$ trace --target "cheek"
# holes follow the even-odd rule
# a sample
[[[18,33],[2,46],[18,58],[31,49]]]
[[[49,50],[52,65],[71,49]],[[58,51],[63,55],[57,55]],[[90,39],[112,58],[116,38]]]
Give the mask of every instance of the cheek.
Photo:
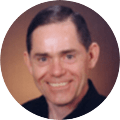
[[[45,76],[47,72],[48,68],[47,67],[43,67],[35,66],[33,68],[33,76],[36,82],[39,83],[40,83]]]
[[[77,62],[75,64],[68,66],[68,68],[72,75],[73,75],[80,79],[81,78],[85,79],[83,78],[86,77],[88,73],[88,65],[87,61],[83,60],[85,61]]]

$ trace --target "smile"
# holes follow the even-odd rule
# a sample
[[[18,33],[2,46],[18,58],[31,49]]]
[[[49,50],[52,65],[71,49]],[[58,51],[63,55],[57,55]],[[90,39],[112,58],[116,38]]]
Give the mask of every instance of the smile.
[[[55,87],[64,86],[68,84],[70,82],[63,82],[61,83],[49,83],[50,86]]]

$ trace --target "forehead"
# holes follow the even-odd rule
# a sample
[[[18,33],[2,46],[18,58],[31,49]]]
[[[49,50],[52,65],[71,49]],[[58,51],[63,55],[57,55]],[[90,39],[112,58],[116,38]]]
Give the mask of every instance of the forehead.
[[[33,34],[32,35],[32,51],[36,51],[37,53],[37,51],[46,52],[56,52],[63,51],[65,49],[75,49],[79,47],[80,47],[81,43],[79,41],[78,35],[74,24],[69,20],[68,21],[60,22],[62,23],[57,23],[41,26],[40,26],[34,30]]]

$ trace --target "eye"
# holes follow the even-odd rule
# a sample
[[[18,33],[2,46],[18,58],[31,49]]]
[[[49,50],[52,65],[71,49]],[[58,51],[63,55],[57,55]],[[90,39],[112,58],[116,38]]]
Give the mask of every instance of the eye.
[[[50,57],[48,56],[37,56],[35,59],[35,61],[37,65],[42,67],[48,65],[51,61]]]
[[[67,63],[71,64],[75,62],[76,60],[76,55],[74,54],[67,54],[63,57],[65,58],[63,59],[65,63]]]
[[[67,55],[67,57],[66,55],[67,59],[71,59],[75,56],[71,55]]]
[[[47,61],[47,57],[42,57],[38,59],[40,62],[44,62]]]

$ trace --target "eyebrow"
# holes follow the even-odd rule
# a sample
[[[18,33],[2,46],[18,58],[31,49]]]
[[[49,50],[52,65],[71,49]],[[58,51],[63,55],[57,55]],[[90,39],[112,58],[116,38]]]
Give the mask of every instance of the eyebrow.
[[[73,52],[78,52],[74,49],[69,49],[71,50],[64,50],[59,53],[61,54],[65,54]]]
[[[63,50],[59,52],[60,56],[62,54],[65,54],[73,52],[78,52],[74,49],[69,49],[67,50]],[[51,56],[47,53],[37,53],[33,56],[35,57],[46,56]]]
[[[37,53],[33,56],[35,57],[46,56],[48,56],[48,53]]]

